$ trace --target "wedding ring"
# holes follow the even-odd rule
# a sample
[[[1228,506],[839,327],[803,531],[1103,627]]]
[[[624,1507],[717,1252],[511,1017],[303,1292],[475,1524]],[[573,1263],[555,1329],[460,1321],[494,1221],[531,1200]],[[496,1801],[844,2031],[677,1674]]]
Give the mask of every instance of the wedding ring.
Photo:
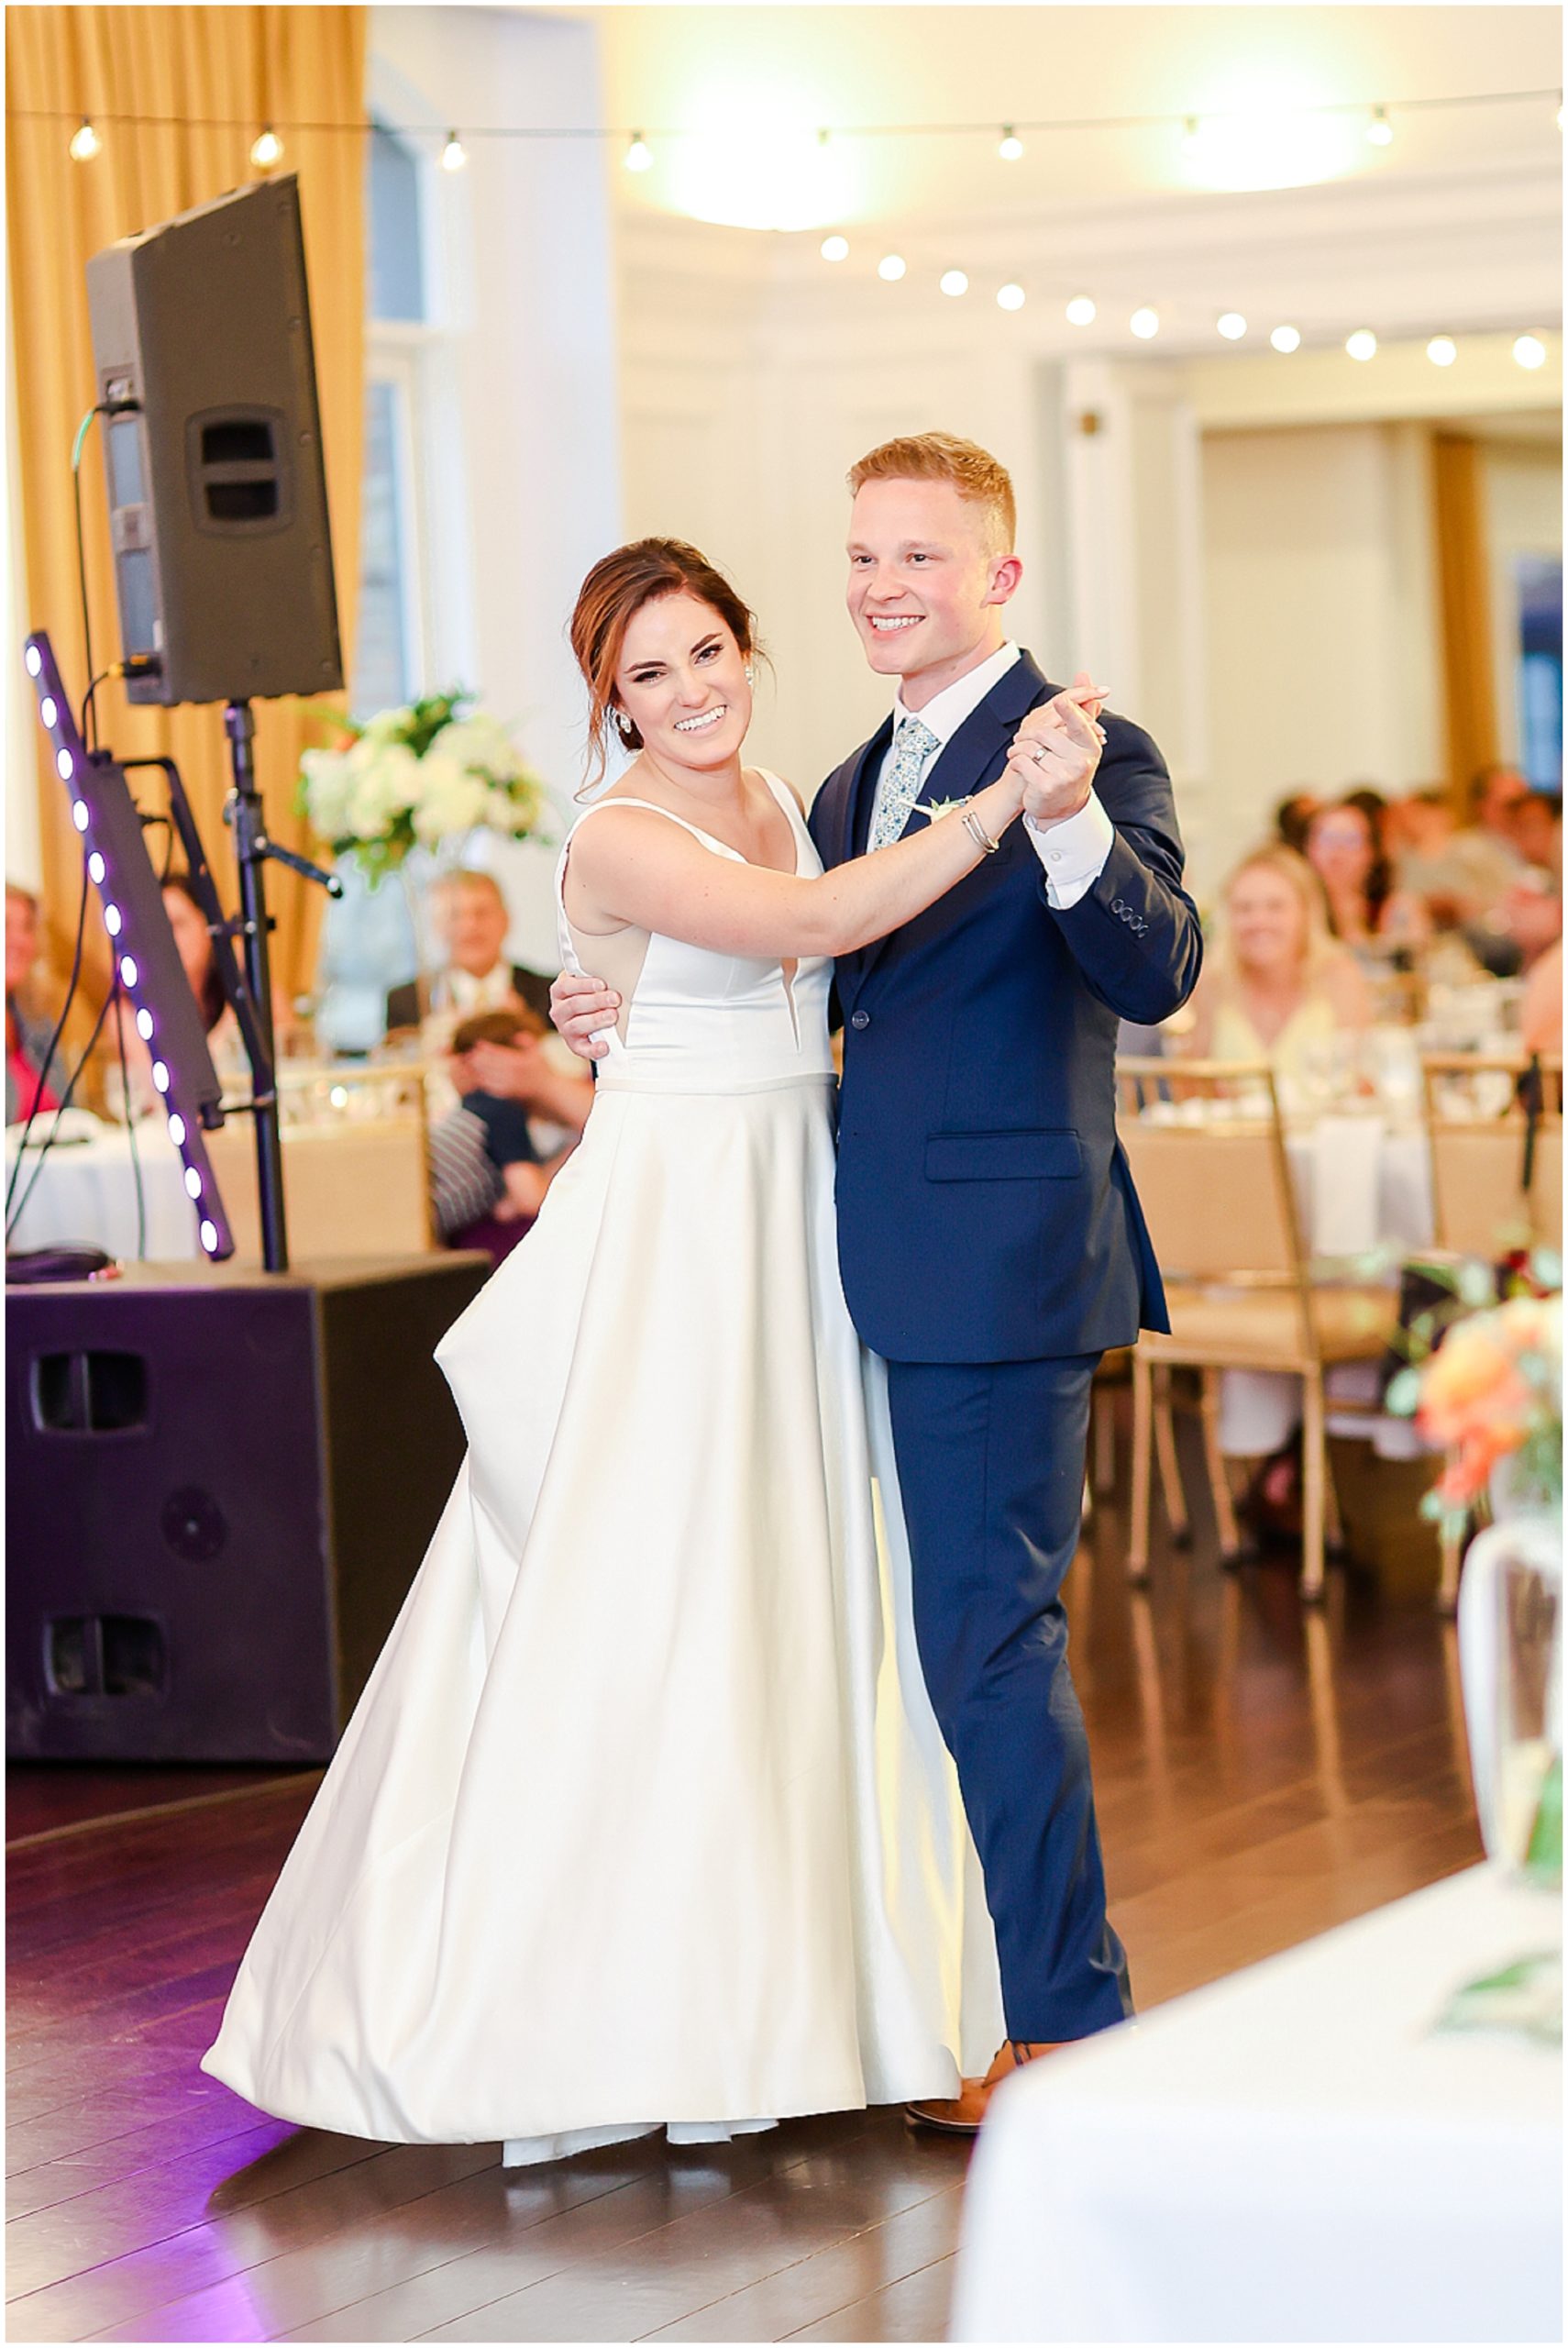
[[[1042,761],[1045,754],[1044,746],[1039,743],[1031,744],[1031,756],[1037,762]]]

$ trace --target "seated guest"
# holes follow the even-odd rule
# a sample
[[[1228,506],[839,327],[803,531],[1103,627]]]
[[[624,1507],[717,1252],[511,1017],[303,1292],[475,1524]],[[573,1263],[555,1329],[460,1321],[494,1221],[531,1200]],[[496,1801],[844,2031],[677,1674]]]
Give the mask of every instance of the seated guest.
[[[1223,924],[1216,950],[1209,956],[1190,1002],[1191,1024],[1180,1041],[1185,1054],[1202,1058],[1267,1060],[1282,1074],[1302,1075],[1341,1033],[1364,1031],[1371,1023],[1371,1001],[1365,981],[1350,953],[1330,936],[1321,886],[1307,860],[1283,845],[1269,844],[1253,852],[1232,871],[1222,892]]]
[[[1561,935],[1536,959],[1526,980],[1520,1008],[1520,1042],[1529,1055],[1561,1055],[1563,1042],[1563,952]]]
[[[1562,878],[1562,807],[1560,798],[1533,789],[1516,803],[1511,828],[1512,842],[1528,866],[1551,875],[1560,892]]]
[[[1408,793],[1388,806],[1384,820],[1385,846],[1395,866],[1397,886],[1424,899],[1432,893],[1433,876],[1439,874],[1454,832],[1454,819],[1448,793],[1440,786],[1428,786]]]
[[[464,869],[442,876],[432,884],[430,894],[433,928],[446,959],[429,1002],[421,1003],[418,981],[411,981],[392,990],[386,999],[388,1032],[419,1027],[433,1011],[451,1021],[520,1002],[547,1020],[550,980],[524,967],[507,964],[503,951],[511,916],[500,885],[489,871]]]
[[[7,880],[6,893],[6,1121],[8,1125],[60,1106],[58,1093],[45,1079],[59,1072],[58,1057],[50,1069],[44,1066],[55,1024],[42,1015],[33,990],[33,975],[40,954],[39,900],[30,891]]]
[[[1392,952],[1421,944],[1430,934],[1430,924],[1419,899],[1395,887],[1393,871],[1380,836],[1379,817],[1368,802],[1383,806],[1377,793],[1364,792],[1319,809],[1309,824],[1305,854],[1323,886],[1330,933],[1360,958],[1385,964]]]
[[[499,1263],[533,1224],[555,1173],[575,1146],[593,1095],[591,1080],[560,1077],[539,1047],[547,1028],[536,1013],[514,1008],[479,1014],[461,1023],[453,1036],[447,1069],[461,1105],[432,1126],[432,1157],[436,1218],[443,1235],[452,1246],[481,1248]],[[568,1131],[565,1144],[552,1157],[542,1158],[530,1127],[530,1107],[550,1115]],[[508,1091],[489,1091],[481,1070],[497,1066]],[[472,1150],[476,1127],[480,1157]]]
[[[226,1067],[237,1074],[245,1060],[237,1021],[226,1001],[205,915],[187,873],[171,871],[161,883],[161,896],[184,973],[200,1010],[210,1053],[222,1074]],[[104,1090],[110,1114],[123,1119],[127,1081],[135,1118],[163,1112],[164,1103],[150,1081],[151,1053],[137,1030],[132,1005],[122,996],[105,1024]]]
[[[1302,789],[1291,794],[1278,803],[1275,814],[1275,834],[1280,843],[1298,852],[1304,852],[1307,831],[1312,817],[1323,803],[1319,794]]]
[[[1508,936],[1502,908],[1508,892],[1529,869],[1514,837],[1518,811],[1529,793],[1525,778],[1512,766],[1497,763],[1480,770],[1470,784],[1471,825],[1452,836],[1426,892],[1437,922],[1460,928],[1475,957],[1496,976],[1512,976],[1519,967],[1519,955]]]

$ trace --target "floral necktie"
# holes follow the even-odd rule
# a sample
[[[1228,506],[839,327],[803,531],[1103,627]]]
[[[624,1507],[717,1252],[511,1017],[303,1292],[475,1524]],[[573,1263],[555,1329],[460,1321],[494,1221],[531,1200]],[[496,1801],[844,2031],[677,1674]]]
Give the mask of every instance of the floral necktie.
[[[874,851],[896,841],[903,833],[921,787],[922,773],[932,753],[940,747],[939,737],[918,716],[907,715],[899,723],[893,739],[892,756],[874,812],[868,848]]]

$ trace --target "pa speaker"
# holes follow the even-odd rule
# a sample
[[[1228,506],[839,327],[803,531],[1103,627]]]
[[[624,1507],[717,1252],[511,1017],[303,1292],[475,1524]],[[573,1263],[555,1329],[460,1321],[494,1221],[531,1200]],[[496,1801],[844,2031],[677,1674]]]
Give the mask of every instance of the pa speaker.
[[[340,687],[343,678],[297,180],[291,175],[215,200],[105,249],[86,266],[98,397],[108,411],[104,436],[123,652],[152,659],[152,671],[126,681],[130,700],[169,705],[317,693]]]
[[[7,1752],[30,1758],[299,1763],[327,1759],[392,1626],[442,1512],[464,1452],[460,1421],[432,1352],[491,1268],[480,1256],[447,1254],[271,1275],[214,1265],[130,1267],[118,1281],[7,1290]]]

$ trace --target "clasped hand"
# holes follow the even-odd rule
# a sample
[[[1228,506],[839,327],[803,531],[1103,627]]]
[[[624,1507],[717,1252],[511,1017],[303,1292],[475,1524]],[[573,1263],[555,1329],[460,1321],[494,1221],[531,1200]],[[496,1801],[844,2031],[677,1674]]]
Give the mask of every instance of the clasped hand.
[[[1108,696],[1081,670],[1071,685],[1026,715],[1013,739],[1005,772],[1023,790],[1023,813],[1038,825],[1057,823],[1079,812],[1088,803],[1106,736],[1097,720]]]

